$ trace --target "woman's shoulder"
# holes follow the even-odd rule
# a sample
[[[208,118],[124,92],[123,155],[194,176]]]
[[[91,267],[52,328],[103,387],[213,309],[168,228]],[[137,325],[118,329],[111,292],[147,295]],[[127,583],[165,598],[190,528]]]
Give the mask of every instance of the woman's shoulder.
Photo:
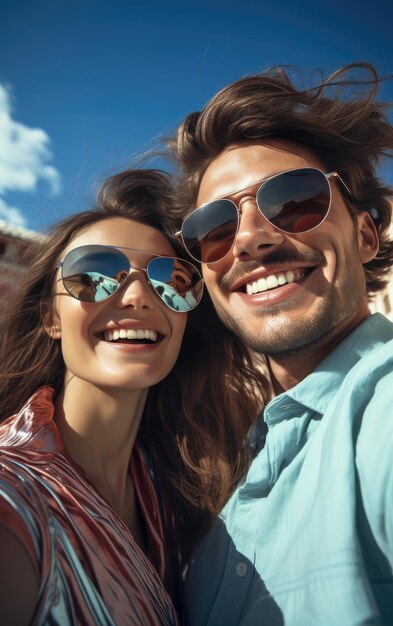
[[[54,397],[54,388],[47,386],[38,389],[28,400],[24,402],[18,412],[4,420],[0,425],[0,454],[5,452],[6,448],[32,448],[38,450],[49,447],[49,448],[58,447],[58,433],[53,421],[54,409],[53,399]],[[47,436],[52,432],[52,438]]]

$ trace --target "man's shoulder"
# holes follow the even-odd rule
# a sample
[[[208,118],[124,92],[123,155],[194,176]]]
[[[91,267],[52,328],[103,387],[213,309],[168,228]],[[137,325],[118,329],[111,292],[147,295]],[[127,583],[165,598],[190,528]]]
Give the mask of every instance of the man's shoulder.
[[[364,363],[359,363],[359,376],[367,388],[367,393],[363,397],[363,404],[360,404],[361,418],[356,445],[356,464],[364,510],[373,535],[379,546],[393,568],[393,510],[391,502],[391,497],[393,486],[393,467],[392,463],[393,453],[393,340],[377,349]],[[358,387],[360,396],[362,389]]]
[[[364,322],[349,335],[332,355],[332,359],[339,365],[338,361],[347,363],[347,369],[344,384],[364,388],[370,387],[378,381],[386,378],[390,379],[393,369],[393,323],[380,314],[375,314]]]
[[[393,422],[393,371],[393,339],[385,343],[376,346],[369,352],[360,358],[347,373],[335,395],[334,406],[339,409],[340,414],[345,411],[352,417],[352,421],[358,423],[358,427],[363,430],[367,422],[371,419],[375,423],[374,414],[383,412],[386,418]]]
[[[278,403],[285,404],[288,397],[309,408],[322,416],[331,411],[342,413],[346,410],[351,416],[354,403],[357,407],[373,395],[376,384],[381,381],[380,387],[384,385],[393,389],[393,382],[391,378],[393,369],[393,325],[388,319],[381,315],[373,315],[362,323],[337,346],[316,369],[294,387],[272,401],[276,412],[280,408]]]
[[[358,383],[369,383],[373,382],[375,384],[384,380],[386,385],[391,380],[393,373],[393,338],[388,341],[375,346],[354,365],[348,373],[348,379],[352,381],[354,380]],[[393,393],[393,385],[392,390]]]

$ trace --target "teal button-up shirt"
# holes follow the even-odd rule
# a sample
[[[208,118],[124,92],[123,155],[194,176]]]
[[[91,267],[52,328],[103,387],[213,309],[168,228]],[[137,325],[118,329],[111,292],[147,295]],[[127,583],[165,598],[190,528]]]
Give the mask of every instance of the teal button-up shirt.
[[[269,428],[265,446],[254,460],[244,483],[238,488],[213,527],[197,548],[187,576],[185,603],[187,626],[328,626],[393,625],[393,324],[377,313],[367,319],[346,338],[313,373],[293,388],[273,399],[265,409],[264,418]]]

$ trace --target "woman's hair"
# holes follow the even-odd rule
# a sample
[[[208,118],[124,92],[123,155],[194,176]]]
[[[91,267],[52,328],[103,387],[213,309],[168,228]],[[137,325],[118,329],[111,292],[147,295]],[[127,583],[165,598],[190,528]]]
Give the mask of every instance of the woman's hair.
[[[141,435],[146,449],[159,465],[159,472],[175,508],[184,513],[183,517],[196,520],[195,511],[207,516],[218,512],[245,470],[248,459],[247,447],[244,443],[249,428],[267,395],[266,379],[254,367],[250,354],[237,337],[220,322],[206,293],[201,305],[189,314],[183,343],[175,366],[165,379],[150,389],[141,427]],[[51,301],[57,263],[64,250],[80,231],[95,223],[115,217],[124,217],[156,228],[168,238],[178,256],[185,256],[174,236],[175,226],[171,212],[171,187],[168,175],[154,170],[129,170],[109,178],[99,190],[95,208],[67,218],[53,227],[42,244],[37,244],[24,274],[24,284],[9,310],[8,323],[2,331],[0,382],[0,415],[2,419],[18,411],[35,391],[43,385],[51,385],[57,394],[63,387],[65,370],[60,341],[52,339],[44,329],[43,317]]]
[[[346,65],[315,87],[298,89],[291,80],[286,69],[282,67],[273,68],[260,74],[243,78],[222,89],[208,102],[202,111],[191,113],[179,128],[176,136],[167,142],[181,169],[177,186],[177,210],[183,217],[194,208],[202,176],[213,159],[231,145],[273,138],[285,139],[307,146],[319,159],[328,171],[337,171],[351,190],[351,200],[346,199],[348,207],[353,212],[368,211],[374,220],[378,229],[380,248],[377,257],[364,265],[368,293],[371,295],[384,287],[393,262],[393,244],[388,233],[392,217],[392,189],[384,185],[375,172],[381,156],[393,156],[393,128],[386,115],[387,104],[375,100],[381,82],[374,67],[366,63]]]

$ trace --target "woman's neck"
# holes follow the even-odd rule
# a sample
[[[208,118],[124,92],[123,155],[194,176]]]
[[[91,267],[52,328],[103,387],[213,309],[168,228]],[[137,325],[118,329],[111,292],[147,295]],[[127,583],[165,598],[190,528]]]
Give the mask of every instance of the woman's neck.
[[[129,527],[137,540],[142,540],[143,530],[129,470],[129,463],[147,397],[147,390],[104,390],[79,379],[70,377],[66,382],[63,390],[56,402],[55,419],[65,446],[74,461],[81,466],[89,480]]]

